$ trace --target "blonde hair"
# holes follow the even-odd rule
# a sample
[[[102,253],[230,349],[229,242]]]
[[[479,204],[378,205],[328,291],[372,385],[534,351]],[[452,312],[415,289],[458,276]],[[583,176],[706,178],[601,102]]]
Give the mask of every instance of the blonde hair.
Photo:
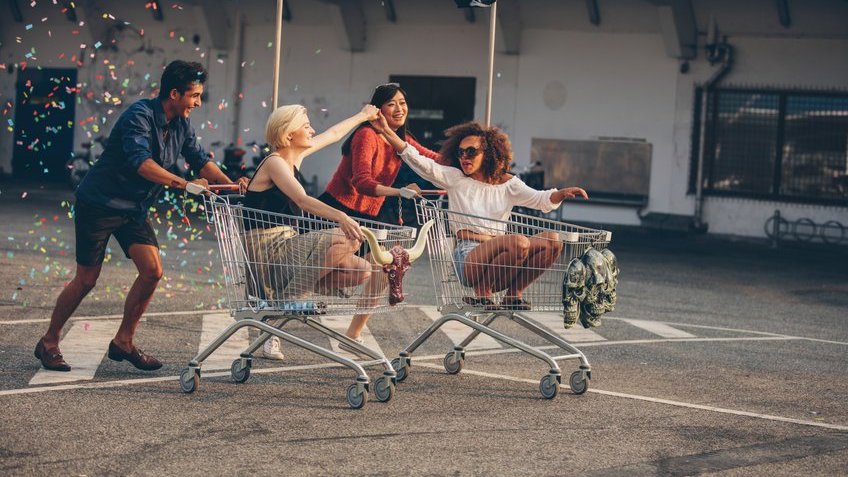
[[[289,146],[290,142],[287,137],[291,132],[296,130],[308,122],[307,111],[305,107],[301,105],[285,105],[279,107],[272,112],[267,121],[265,132],[265,140],[274,150],[284,148]]]

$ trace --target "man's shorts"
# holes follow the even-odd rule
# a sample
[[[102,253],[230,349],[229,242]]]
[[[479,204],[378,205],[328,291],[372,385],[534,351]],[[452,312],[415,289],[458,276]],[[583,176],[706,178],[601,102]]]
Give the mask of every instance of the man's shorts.
[[[85,266],[94,266],[102,264],[105,254],[110,235],[114,235],[127,258],[129,258],[129,247],[134,244],[152,245],[159,248],[155,233],[148,219],[138,222],[131,214],[90,205],[78,201],[75,205],[75,214],[76,260],[78,264]]]

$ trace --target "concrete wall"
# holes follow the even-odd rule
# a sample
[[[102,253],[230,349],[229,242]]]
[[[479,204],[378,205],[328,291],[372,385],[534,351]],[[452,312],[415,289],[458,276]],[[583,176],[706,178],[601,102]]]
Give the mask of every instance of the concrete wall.
[[[649,211],[692,215],[694,199],[687,195],[694,86],[713,73],[700,51],[688,74],[680,74],[678,60],[667,56],[655,5],[643,0],[608,0],[601,2],[601,25],[590,25],[583,2],[520,1],[521,42],[519,55],[496,54],[492,120],[510,133],[519,167],[529,159],[531,138],[588,139],[604,136],[643,138],[653,146]],[[289,0],[294,20],[284,24],[280,101],[307,105],[313,125],[320,131],[357,111],[376,86],[392,74],[462,76],[476,76],[475,115],[483,117],[486,89],[488,12],[477,9],[477,22],[468,23],[450,0],[395,0],[398,22],[388,23],[379,2],[361,1],[365,17],[366,52],[351,53],[339,46],[345,43],[335,5],[313,0]],[[135,77],[147,70],[157,82],[163,64],[174,57],[201,61],[210,68],[209,101],[191,118],[205,144],[238,136],[243,143],[263,140],[264,124],[271,107],[271,90],[275,1],[246,0],[222,3],[222,14],[233,15],[237,9],[246,21],[243,65],[239,64],[237,42],[228,51],[212,50],[201,2],[182,2],[182,11],[165,4],[165,22],[154,22],[144,6],[110,3],[113,14],[145,28],[145,35],[158,51],[137,61]],[[736,50],[736,61],[726,83],[807,88],[848,88],[848,3],[838,0],[792,3],[792,27],[781,27],[773,1],[693,0],[699,31],[705,31],[712,15]],[[91,43],[89,29],[70,24],[51,2],[39,2],[34,9],[20,2],[26,21],[16,24],[7,16],[0,17],[0,63],[17,63],[34,46],[39,57],[29,65],[70,65],[67,57],[78,52],[80,42]],[[805,216],[819,222],[836,219],[848,224],[846,207],[806,206],[755,200],[707,198],[703,211],[711,232],[762,237],[762,225],[777,207],[790,219]],[[568,220],[639,224],[634,208],[570,205],[564,215]],[[340,158],[339,145],[331,146],[306,160],[304,173],[317,174],[322,185],[328,180]],[[544,104],[545,87],[556,81],[564,86],[565,102],[554,110]],[[77,111],[78,121],[97,112],[107,132],[120,107],[107,115],[102,108],[81,104]],[[8,171],[11,160],[11,131],[0,132],[0,166]],[[0,72],[0,101],[14,100],[14,76]],[[77,144],[93,131],[89,124],[76,130]],[[236,96],[243,93],[241,115],[234,117]],[[243,74],[241,91],[235,91],[236,75]],[[195,32],[202,38],[199,47],[190,42]],[[80,81],[86,81],[88,64],[80,70]]]

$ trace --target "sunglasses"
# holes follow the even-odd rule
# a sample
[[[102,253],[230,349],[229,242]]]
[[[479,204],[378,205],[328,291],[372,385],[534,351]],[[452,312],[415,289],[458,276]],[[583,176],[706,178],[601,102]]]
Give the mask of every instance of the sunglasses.
[[[466,148],[461,148],[457,150],[456,155],[457,159],[462,159],[463,157],[467,157],[472,158],[478,155],[482,150],[475,147],[468,147]]]

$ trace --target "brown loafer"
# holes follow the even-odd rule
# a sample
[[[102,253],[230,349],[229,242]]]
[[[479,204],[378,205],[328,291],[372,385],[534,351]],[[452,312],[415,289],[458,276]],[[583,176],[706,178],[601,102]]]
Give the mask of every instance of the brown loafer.
[[[151,371],[156,370],[162,367],[162,363],[153,357],[146,354],[136,347],[134,346],[130,352],[126,352],[119,347],[112,341],[109,346],[108,351],[108,357],[112,360],[119,362],[125,360],[129,362],[138,369],[146,371]]]
[[[67,372],[71,371],[71,367],[65,361],[58,347],[46,349],[44,345],[43,340],[39,340],[35,348],[34,353],[35,357],[40,360],[42,366],[46,369],[56,371]]]

